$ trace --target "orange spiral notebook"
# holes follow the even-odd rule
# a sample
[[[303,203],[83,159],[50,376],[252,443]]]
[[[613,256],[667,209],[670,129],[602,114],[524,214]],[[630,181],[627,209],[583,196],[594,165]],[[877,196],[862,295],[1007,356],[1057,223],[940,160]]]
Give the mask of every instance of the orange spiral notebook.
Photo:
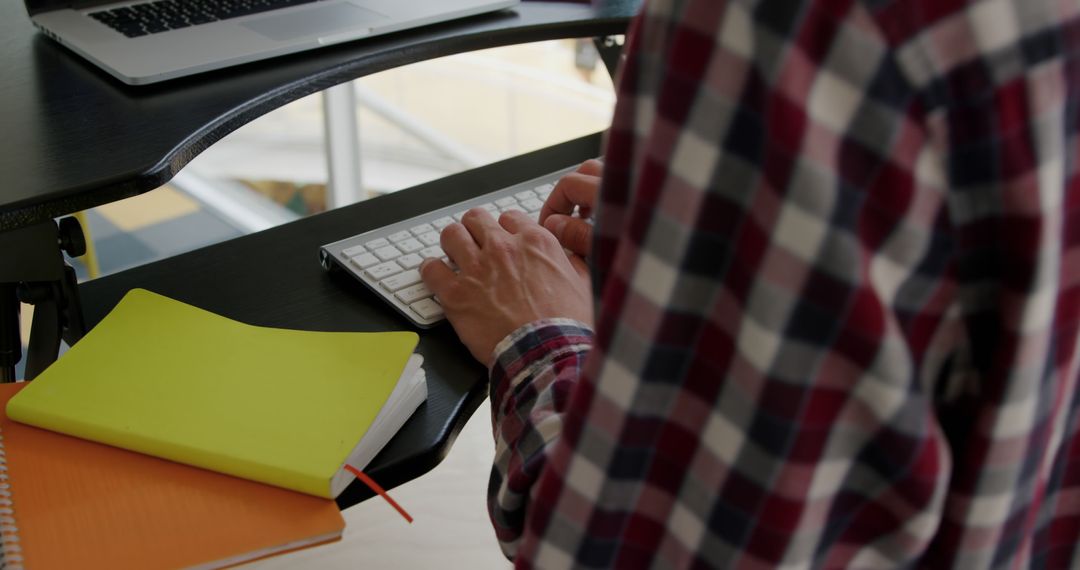
[[[1,384],[0,389],[0,479],[8,486],[0,485],[0,536],[5,568],[212,568],[233,565],[282,552],[339,539],[345,523],[334,501],[224,475],[15,423],[3,413],[7,401],[27,384]]]

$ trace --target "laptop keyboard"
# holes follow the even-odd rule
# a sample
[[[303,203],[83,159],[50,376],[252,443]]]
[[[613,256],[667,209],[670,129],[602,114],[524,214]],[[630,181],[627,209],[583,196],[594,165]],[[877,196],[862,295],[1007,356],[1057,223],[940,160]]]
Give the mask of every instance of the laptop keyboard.
[[[310,3],[318,0],[158,0],[150,2],[129,5],[90,13],[91,17],[125,35],[132,38],[205,23],[239,17],[281,8]]]
[[[569,168],[405,220],[322,246],[320,250],[320,259],[324,269],[341,268],[356,278],[419,328],[430,328],[444,319],[443,311],[437,300],[421,280],[419,266],[425,258],[439,258],[449,262],[440,245],[440,233],[443,228],[461,219],[465,212],[474,207],[483,207],[495,216],[512,209],[522,210],[534,219],[538,218],[544,202],[560,178],[574,169]]]

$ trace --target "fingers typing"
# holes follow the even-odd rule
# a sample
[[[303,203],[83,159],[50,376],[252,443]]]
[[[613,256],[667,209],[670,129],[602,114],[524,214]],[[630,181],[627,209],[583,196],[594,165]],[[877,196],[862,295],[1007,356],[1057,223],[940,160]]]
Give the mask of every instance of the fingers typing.
[[[504,233],[503,229],[491,214],[487,211],[481,208],[471,208],[462,218],[461,223],[472,237],[476,244],[483,248],[492,235]]]
[[[582,257],[587,257],[591,247],[592,235],[592,226],[583,219],[562,215],[553,215],[546,220],[544,225],[558,240],[563,247]]]
[[[584,162],[578,167],[577,172],[588,175],[598,177],[602,175],[603,169],[603,164],[600,160],[594,159],[589,159]]]
[[[522,212],[515,210],[510,210],[502,214],[498,220],[499,225],[507,231],[513,234],[517,234],[526,229],[536,225],[529,216]]]
[[[571,215],[577,207],[586,215],[594,208],[600,180],[598,177],[577,173],[571,173],[561,179],[543,206],[540,214],[539,221],[542,225],[550,215],[556,214]]]
[[[468,263],[477,258],[480,252],[479,247],[472,235],[462,223],[454,223],[443,229],[440,236],[440,245],[449,258],[453,260],[459,265]]]
[[[446,289],[450,286],[456,275],[453,270],[440,259],[428,258],[419,267],[421,277],[429,289],[437,296],[445,294]]]

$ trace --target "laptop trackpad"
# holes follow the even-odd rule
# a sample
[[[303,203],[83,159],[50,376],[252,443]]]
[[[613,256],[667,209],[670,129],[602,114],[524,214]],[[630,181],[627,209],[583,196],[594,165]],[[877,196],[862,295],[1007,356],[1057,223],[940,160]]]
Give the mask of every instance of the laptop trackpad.
[[[361,29],[369,27],[387,18],[381,14],[347,3],[337,3],[287,14],[251,20],[242,24],[246,28],[277,41],[285,41],[305,37],[321,35],[331,32],[354,28]]]

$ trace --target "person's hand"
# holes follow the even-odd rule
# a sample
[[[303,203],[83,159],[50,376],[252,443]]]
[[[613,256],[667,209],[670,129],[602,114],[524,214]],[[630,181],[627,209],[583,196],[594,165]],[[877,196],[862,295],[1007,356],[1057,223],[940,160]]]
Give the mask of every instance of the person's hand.
[[[591,217],[597,199],[604,164],[597,160],[588,160],[580,165],[576,171],[563,177],[556,185],[541,210],[539,222],[557,238],[564,248],[583,258],[588,255],[592,240],[592,225],[586,221]],[[577,216],[573,215],[576,206]]]
[[[475,208],[466,213],[461,222],[446,227],[441,234],[441,247],[460,270],[457,274],[442,260],[428,259],[419,267],[423,280],[436,295],[461,340],[476,359],[490,368],[496,344],[519,327],[538,319],[565,317],[592,324],[592,309],[586,266],[580,259],[566,254],[555,237],[519,211],[504,212],[497,222],[486,210]]]

